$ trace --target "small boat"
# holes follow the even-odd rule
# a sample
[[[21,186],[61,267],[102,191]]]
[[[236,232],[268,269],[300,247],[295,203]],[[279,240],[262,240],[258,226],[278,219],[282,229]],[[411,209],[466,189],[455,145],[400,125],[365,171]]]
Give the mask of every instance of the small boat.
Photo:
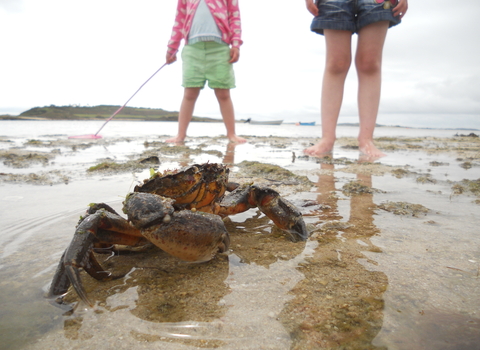
[[[302,125],[300,126],[314,126],[316,122],[297,122],[296,125],[298,126]]]
[[[282,124],[283,120],[253,120],[250,118],[245,121],[245,122],[254,125],[278,125]]]

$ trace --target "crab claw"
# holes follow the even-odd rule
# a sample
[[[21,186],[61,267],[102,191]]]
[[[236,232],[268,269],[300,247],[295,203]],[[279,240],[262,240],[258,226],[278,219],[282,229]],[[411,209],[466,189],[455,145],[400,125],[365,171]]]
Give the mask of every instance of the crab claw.
[[[268,217],[274,222],[276,226],[290,233],[290,237],[294,242],[299,241],[305,241],[308,237],[308,232],[301,213],[292,203],[280,196],[278,192],[268,187],[259,187],[254,185],[252,186],[245,186],[234,191],[222,201],[219,215],[229,215],[245,211],[251,208],[257,207]]]
[[[267,187],[261,188],[253,185],[249,198],[254,200],[258,208],[276,224],[276,226],[289,232],[293,241],[305,241],[308,237],[308,232],[301,213],[293,204],[279,195],[279,193],[272,189]]]
[[[84,270],[95,279],[105,281],[123,277],[123,275],[114,275],[104,270],[93,254],[93,249],[98,242],[125,244],[128,245],[134,245],[145,242],[145,239],[125,220],[116,214],[102,209],[93,214],[86,216],[78,225],[71,243],[62,255],[48,293],[48,297],[60,296],[66,293],[71,284],[79,297],[88,305],[93,306],[87,296],[80,277],[80,269]],[[117,232],[111,239],[111,231]]]
[[[79,272],[79,268],[83,268],[91,275],[98,279],[104,279],[109,277],[107,272],[103,270],[95,258],[92,252],[96,238],[96,230],[99,220],[101,220],[101,212],[97,212],[96,214],[88,216],[80,223],[70,244],[63,254],[58,266],[48,294],[50,296],[62,295],[66,293],[71,284],[79,296],[87,305],[94,306],[89,300],[82,284]]]
[[[74,265],[66,265],[65,268],[66,273],[68,277],[78,295],[84,302],[85,303],[90,306],[93,307],[93,305],[88,298],[84,288],[81,281],[79,270],[78,268],[73,266]]]
[[[71,283],[65,270],[64,259],[66,251],[64,251],[58,265],[53,279],[50,285],[49,292],[47,293],[47,297],[50,298],[57,296],[61,296],[65,294],[68,290],[71,284]]]

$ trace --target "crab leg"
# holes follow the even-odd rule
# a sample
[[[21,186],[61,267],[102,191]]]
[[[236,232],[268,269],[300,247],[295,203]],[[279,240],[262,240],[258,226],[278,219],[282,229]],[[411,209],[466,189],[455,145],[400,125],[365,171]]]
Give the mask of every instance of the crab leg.
[[[254,185],[248,186],[240,187],[224,198],[220,205],[219,211],[219,215],[224,216],[243,212],[251,208],[257,207],[268,217],[274,222],[276,226],[284,230],[288,231],[291,235],[292,240],[297,241],[305,241],[308,237],[308,232],[302,216],[299,210],[291,203],[279,195],[279,193],[272,189],[267,187],[259,187]]]

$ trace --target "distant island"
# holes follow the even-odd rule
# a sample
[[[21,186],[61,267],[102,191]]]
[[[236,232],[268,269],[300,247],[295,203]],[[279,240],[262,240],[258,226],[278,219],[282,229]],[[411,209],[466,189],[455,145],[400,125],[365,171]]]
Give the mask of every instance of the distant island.
[[[89,107],[75,106],[59,106],[52,105],[43,107],[35,107],[24,112],[17,116],[7,115],[0,115],[0,120],[103,120],[107,119],[115,113],[121,106],[116,106],[102,105]],[[114,120],[135,121],[178,121],[178,112],[174,111],[168,111],[161,109],[145,108],[129,107],[125,107],[115,116]],[[192,121],[201,122],[218,122],[222,120],[211,118],[193,116]]]

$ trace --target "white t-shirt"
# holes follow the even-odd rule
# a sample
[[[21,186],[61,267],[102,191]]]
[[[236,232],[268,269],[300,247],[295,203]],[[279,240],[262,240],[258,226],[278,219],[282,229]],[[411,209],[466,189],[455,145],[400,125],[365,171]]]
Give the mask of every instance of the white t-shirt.
[[[194,16],[188,38],[188,44],[193,44],[202,41],[214,41],[220,43],[224,43],[221,38],[222,38],[222,34],[220,30],[216,24],[215,20],[208,7],[205,0],[200,0]]]

